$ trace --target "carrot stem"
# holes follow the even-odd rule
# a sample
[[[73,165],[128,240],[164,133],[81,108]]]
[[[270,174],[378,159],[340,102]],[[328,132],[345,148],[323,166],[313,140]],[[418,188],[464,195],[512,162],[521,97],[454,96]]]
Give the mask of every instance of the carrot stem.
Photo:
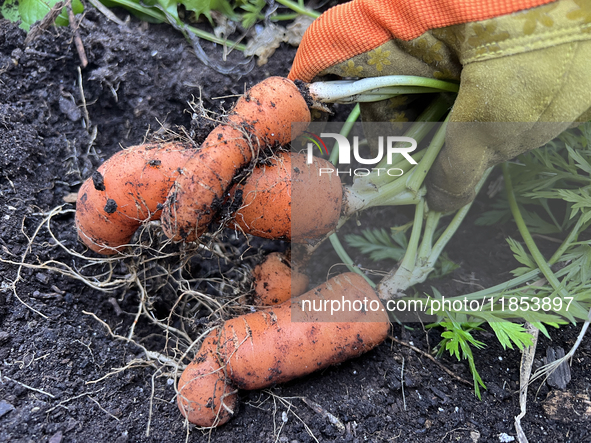
[[[423,199],[416,207],[412,230],[406,252],[398,268],[392,270],[377,286],[377,291],[380,298],[384,300],[402,297],[403,291],[410,287],[410,282],[414,273],[416,264],[417,252],[422,230],[425,203]]]
[[[416,208],[412,230],[406,253],[399,267],[411,271],[415,268],[417,254],[417,250],[421,236],[425,206],[425,201],[421,200]]]
[[[557,262],[564,253],[578,237],[578,234],[587,228],[583,229],[584,222],[582,217],[578,219],[576,224],[567,237],[560,246],[555,252],[548,262],[550,266]]]
[[[543,275],[553,288],[557,292],[563,297],[569,296],[564,287],[561,283],[560,283],[543,256],[539,250],[525,223],[515,197],[513,190],[511,178],[508,169],[508,164],[504,163],[502,167],[508,201],[514,219],[520,233],[532,257],[538,266]]]
[[[344,248],[337,234],[333,233],[328,237],[335,251],[344,264],[353,272],[357,273],[363,277],[373,288],[375,285],[360,269],[355,266],[353,261]],[[340,132],[341,135],[347,136],[350,132],[355,122],[359,117],[360,113],[360,106],[357,104],[350,113]],[[338,142],[335,142],[329,160],[333,164],[337,161],[338,155]]]
[[[372,207],[383,205],[394,205],[417,204],[420,196],[415,195],[410,200],[407,195],[399,196],[398,194],[404,193],[406,179],[402,180],[402,177],[394,178],[380,171],[386,168],[401,169],[408,175],[415,166],[410,164],[402,154],[395,154],[392,160],[393,164],[389,165],[386,158],[376,165],[368,176],[356,178],[352,186],[346,189],[349,207],[344,213],[349,215],[355,212]],[[441,118],[449,110],[449,100],[440,94],[423,112],[404,134],[404,136],[413,138],[419,143],[427,136],[433,127],[433,123]],[[412,155],[414,161],[421,162],[428,150],[424,149]],[[348,122],[357,117],[358,108],[357,106],[349,116]],[[334,160],[336,161],[337,153],[333,150]]]
[[[430,93],[443,91],[457,93],[459,89],[459,84],[423,77],[399,75],[390,75],[392,76],[371,77],[355,80],[341,80],[325,82],[317,82],[309,84],[309,93],[315,101],[327,103],[346,103],[383,100],[401,94],[426,92]]]
[[[433,242],[433,238],[438,224],[442,214],[441,212],[429,211],[421,244],[418,254],[417,261],[420,264],[427,264],[431,255]]]
[[[406,188],[415,193],[418,193],[419,189],[422,185],[435,159],[444,145],[447,125],[450,117],[448,113],[448,115],[441,127],[437,131],[432,140],[425,154],[417,166],[413,170],[412,175],[407,179]]]
[[[352,129],[354,124],[360,116],[360,107],[358,103],[351,111],[344,124],[340,131],[340,135],[347,136]],[[329,158],[329,161],[334,164],[338,158],[338,142],[335,142]]]
[[[434,265],[444,248],[460,226],[472,205],[472,202],[457,211],[457,212],[450,223],[434,245],[429,258],[428,262]],[[478,193],[493,169],[489,168],[483,175],[475,188],[475,192]]]
[[[339,257],[349,270],[356,273],[360,275],[374,288],[376,287],[376,284],[369,279],[354,263],[352,259],[348,254],[336,234],[332,234],[329,239],[335,251]]]
[[[299,16],[301,14],[296,13],[293,13],[289,14],[283,14],[271,15],[270,20],[274,22],[276,21],[293,20]],[[259,18],[262,20],[264,19],[264,15],[263,15]]]
[[[290,0],[276,0],[276,2],[285,6],[297,13],[302,15],[306,15],[314,18],[318,18],[321,14],[304,6],[301,2],[296,3]]]
[[[361,192],[352,187],[346,188],[347,202],[348,206],[345,210],[345,215],[349,216],[354,213],[363,210],[373,207],[380,206],[418,204],[422,196],[420,192],[415,194],[407,191],[405,180],[397,179],[375,190],[370,189],[366,192]]]
[[[418,116],[416,120],[405,133],[404,136],[412,138],[419,143],[423,140],[433,127],[434,122],[438,122],[445,113],[449,111],[449,100],[440,93],[437,98],[431,102],[427,108]],[[375,167],[377,168],[384,167],[388,167],[387,158],[385,158]],[[401,153],[397,153],[395,158],[404,158]],[[391,166],[394,167],[398,167],[398,164]],[[378,185],[377,181],[372,183]],[[404,163],[408,163],[405,159]]]
[[[457,211],[452,220],[436,242],[431,248],[433,238],[439,219],[443,214],[431,210],[428,216],[421,245],[417,255],[416,251],[418,244],[414,242],[413,235],[418,231],[420,237],[420,229],[416,227],[417,217],[421,216],[420,222],[422,226],[422,214],[418,214],[421,204],[417,205],[413,227],[406,253],[399,268],[390,272],[379,284],[377,289],[380,297],[385,300],[398,297],[408,288],[424,281],[434,268],[436,262],[444,248],[462,223],[472,204],[472,202]],[[491,171],[492,167],[485,173],[475,188],[478,194]]]
[[[348,206],[345,210],[344,220],[357,211],[374,206],[387,205],[413,204],[417,205],[413,227],[406,253],[400,266],[394,274],[398,287],[409,288],[411,280],[416,280],[416,276],[423,280],[431,272],[441,250],[434,257],[430,267],[424,266],[432,256],[432,240],[441,214],[433,213],[428,216],[422,243],[421,236],[425,206],[421,186],[428,172],[444,143],[448,117],[436,133],[428,148],[415,154],[416,168],[403,157],[398,159],[392,167],[412,167],[407,171],[412,173],[411,178],[393,178],[384,174],[372,173],[370,178],[357,179],[351,187],[346,188],[345,193]],[[421,140],[429,133],[432,127],[426,121],[438,119],[444,114],[448,107],[447,100],[440,96],[427,108],[419,118],[425,121],[419,121],[412,125],[405,135]],[[355,265],[341,243],[336,233],[328,236],[336,252],[351,271],[359,273],[369,282],[370,281]],[[360,116],[360,108],[358,104],[351,112],[339,134],[346,136],[350,133],[354,123]],[[329,160],[334,164],[338,157],[338,144],[335,143]]]

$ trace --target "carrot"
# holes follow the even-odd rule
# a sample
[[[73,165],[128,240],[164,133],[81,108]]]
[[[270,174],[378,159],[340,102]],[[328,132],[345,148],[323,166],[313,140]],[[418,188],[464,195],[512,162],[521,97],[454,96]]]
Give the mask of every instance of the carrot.
[[[336,228],[341,212],[343,190],[339,176],[325,171],[333,170],[332,164],[323,159],[314,157],[312,164],[307,164],[305,154],[281,153],[269,160],[268,164],[262,165],[254,169],[251,175],[244,183],[234,186],[230,192],[233,199],[242,199],[242,204],[235,214],[234,227],[239,227],[243,232],[264,238],[289,240],[300,243],[304,242],[313,243],[322,238],[329,232]]]
[[[162,144],[150,143],[129,148],[117,153],[101,165],[93,175],[83,183],[78,193],[75,218],[78,234],[83,243],[92,250],[101,254],[110,255],[121,251],[122,246],[129,243],[133,235],[143,222],[159,218],[161,208],[172,185],[179,175],[179,171],[194,152],[193,145],[185,143],[168,143]]]
[[[346,273],[331,279],[324,284],[293,299],[271,308],[237,317],[227,321],[221,326],[212,340],[217,343],[217,357],[226,375],[236,387],[249,390],[265,388],[277,383],[282,383],[358,356],[380,344],[388,335],[389,321],[376,293],[360,274]],[[329,310],[338,304],[351,306],[333,315]],[[190,379],[185,385],[200,382]]]
[[[162,226],[166,235],[176,241],[185,240],[192,241],[204,232],[219,210],[229,187],[237,173],[249,166],[261,149],[287,144],[304,130],[310,121],[310,114],[306,101],[294,83],[282,77],[271,77],[252,87],[236,104],[226,124],[219,126],[211,132],[204,142],[201,149],[187,162],[169,195],[162,214]]]
[[[199,352],[191,363],[184,370],[178,383],[178,390],[177,403],[181,412],[190,422],[203,427],[214,427],[226,423],[232,416],[237,406],[238,400],[236,390],[226,379],[223,371],[218,361],[216,352],[217,344],[217,330],[206,337]]]
[[[227,321],[209,336],[207,343],[193,363],[211,359],[210,352],[214,347],[218,362],[226,375],[235,387],[249,390],[260,389],[297,378],[356,357],[380,344],[387,336],[390,324],[377,295],[364,278],[354,273],[346,273],[333,278],[313,290],[272,308],[240,316]],[[182,374],[178,389],[183,389],[183,398],[178,401],[182,413],[192,422],[199,424],[205,421],[192,421],[200,418],[187,413],[185,404],[202,404],[205,399],[209,400],[211,387],[202,382],[192,363],[184,372],[191,371],[188,375]],[[339,312],[335,315],[330,315],[330,306],[335,307],[336,302],[345,303],[349,301],[352,309]],[[309,311],[308,304],[314,303],[316,310],[321,303],[324,308],[322,312]],[[217,383],[226,385],[227,381],[223,379]],[[211,410],[219,410],[219,405]]]
[[[279,306],[234,318],[225,322],[218,335],[218,351],[220,360],[228,376],[237,387],[249,390],[265,388],[274,384],[286,382],[358,356],[381,343],[388,335],[389,321],[375,292],[362,277],[354,273],[346,273],[333,278],[317,288]],[[380,306],[377,311],[364,310],[340,313],[330,316],[331,303],[347,300],[352,304]],[[309,312],[307,302],[325,303],[329,311]]]
[[[258,306],[268,306],[282,303],[305,292],[307,288],[309,280],[307,276],[296,269],[292,269],[289,258],[283,254],[275,252],[270,254],[259,264],[253,270],[253,274],[255,290],[254,304]]]

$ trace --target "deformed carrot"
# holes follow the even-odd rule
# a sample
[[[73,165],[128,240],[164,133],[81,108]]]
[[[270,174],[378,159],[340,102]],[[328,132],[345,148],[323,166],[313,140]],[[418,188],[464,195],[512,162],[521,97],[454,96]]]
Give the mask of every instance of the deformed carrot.
[[[277,383],[282,383],[358,356],[381,343],[388,335],[389,321],[375,292],[362,277],[354,273],[346,273],[333,278],[311,291],[275,307],[234,318],[225,322],[219,333],[218,342],[219,358],[228,376],[237,387],[244,389],[261,389]],[[330,314],[338,301],[345,309]]]
[[[225,424],[232,416],[238,403],[237,391],[226,378],[217,358],[217,331],[213,331],[204,341],[199,352],[191,363],[184,370],[178,383],[178,392],[177,401],[180,411],[190,422],[203,427],[213,427]]]
[[[279,77],[270,77],[253,87],[238,101],[228,118],[227,124],[220,125],[209,134],[201,148],[186,164],[181,175],[170,192],[162,214],[162,226],[166,235],[176,241],[185,240],[193,240],[201,235],[207,228],[221,207],[225,198],[225,194],[237,173],[249,166],[260,150],[270,147],[274,148],[286,144],[303,132],[310,121],[310,113],[305,100],[295,84],[289,80]]]
[[[360,274],[346,273],[333,278],[313,290],[277,306],[253,313],[240,316],[227,321],[211,335],[205,351],[209,352],[215,344],[218,363],[234,386],[244,389],[260,389],[291,380],[358,356],[380,344],[387,336],[390,325],[386,314],[376,293]],[[193,375],[196,367],[189,365],[190,375],[183,374],[179,386],[183,386],[184,398],[178,402],[182,412],[190,421],[201,424],[200,418],[187,414],[185,404],[202,402],[211,392],[210,384],[202,387],[200,378]],[[201,351],[198,356],[205,355]]]
[[[313,243],[337,227],[341,211],[343,190],[340,178],[335,173],[331,163],[315,156],[308,165],[306,155],[293,153],[280,153],[264,164],[254,169],[251,175],[241,184],[234,186],[230,192],[231,198],[242,198],[242,204],[235,214],[234,226],[239,227],[243,232],[264,238],[289,240],[300,243]]]
[[[83,183],[78,193],[75,222],[79,236],[83,243],[92,250],[101,254],[110,255],[121,251],[121,247],[129,243],[133,235],[143,222],[159,218],[162,206],[172,185],[179,175],[181,168],[194,152],[194,145],[174,142],[161,144],[152,143],[131,147],[117,153],[103,163],[93,175]]]

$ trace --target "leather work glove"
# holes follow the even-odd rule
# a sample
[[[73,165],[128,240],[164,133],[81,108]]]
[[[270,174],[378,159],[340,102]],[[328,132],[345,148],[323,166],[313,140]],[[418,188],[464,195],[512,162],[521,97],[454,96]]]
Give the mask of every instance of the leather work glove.
[[[452,109],[444,146],[427,177],[429,208],[440,211],[452,211],[472,201],[475,195],[474,188],[486,169],[546,143],[574,123],[591,119],[591,0],[428,0],[354,0],[328,10],[312,24],[305,34],[288,78],[309,81],[330,74],[342,77],[372,77],[386,75],[412,75],[460,81],[460,90]],[[406,121],[399,108],[402,96],[390,100],[362,106],[362,121]],[[471,122],[508,122],[501,125]]]

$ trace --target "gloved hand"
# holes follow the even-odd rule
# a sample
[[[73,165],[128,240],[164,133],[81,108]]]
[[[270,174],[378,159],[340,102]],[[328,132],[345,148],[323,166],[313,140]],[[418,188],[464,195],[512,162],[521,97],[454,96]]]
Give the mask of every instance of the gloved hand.
[[[487,168],[542,145],[577,121],[585,121],[591,119],[591,0],[471,0],[355,0],[328,10],[309,27],[297,52],[289,78],[310,81],[320,76],[334,74],[344,77],[371,77],[385,75],[412,75],[460,81],[460,90],[452,109],[445,144],[427,178],[429,208],[441,211],[452,211],[473,200],[475,186]],[[362,107],[362,120],[404,121],[404,115],[392,115],[392,109],[397,103],[380,102]],[[511,122],[498,124],[470,122]]]

